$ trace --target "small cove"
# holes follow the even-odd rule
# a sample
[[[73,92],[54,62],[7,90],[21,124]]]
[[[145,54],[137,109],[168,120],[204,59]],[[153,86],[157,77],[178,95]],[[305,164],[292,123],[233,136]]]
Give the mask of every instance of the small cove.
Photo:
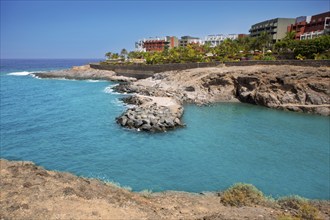
[[[13,76],[1,71],[1,157],[16,160],[30,160],[49,169],[71,172],[78,175],[117,182],[123,186],[129,186],[135,191],[146,189],[154,191],[175,190],[194,192],[222,190],[237,182],[252,183],[268,195],[277,196],[295,194],[311,198],[329,199],[329,118],[321,116],[279,111],[241,103],[223,103],[205,107],[185,105],[184,121],[188,127],[165,133],[155,134],[128,131],[118,126],[114,119],[126,108],[118,100],[122,95],[110,93],[108,88],[112,83],[101,81],[40,80],[27,76]]]

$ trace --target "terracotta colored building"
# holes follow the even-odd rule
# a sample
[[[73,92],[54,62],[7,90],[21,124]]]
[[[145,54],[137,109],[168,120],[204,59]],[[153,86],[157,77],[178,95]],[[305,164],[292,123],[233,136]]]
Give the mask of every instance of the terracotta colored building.
[[[329,33],[330,27],[330,11],[328,12],[327,12],[311,16],[303,16],[296,18],[296,22],[287,27],[287,31],[289,32],[294,31],[296,32],[295,37],[296,40],[306,39],[310,39]]]
[[[171,48],[177,47],[178,45],[178,41],[177,37],[171,36],[172,37],[168,36],[164,37],[160,37],[144,39],[136,43],[136,47],[138,51],[163,51],[166,47]]]
[[[165,39],[149,39],[145,41],[144,42],[143,47],[144,47],[146,51],[163,51],[163,50],[168,43]]]

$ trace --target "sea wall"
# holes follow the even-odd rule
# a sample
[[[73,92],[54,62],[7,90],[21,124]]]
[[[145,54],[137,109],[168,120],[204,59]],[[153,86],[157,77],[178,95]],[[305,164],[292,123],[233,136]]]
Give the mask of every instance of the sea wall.
[[[90,64],[90,67],[94,69],[105,70],[109,70],[113,71],[117,73],[117,75],[128,77],[133,77],[139,79],[147,78],[151,76],[156,73],[175,70],[182,70],[195,68],[212,67],[218,66],[224,64],[227,66],[242,66],[265,65],[288,65],[301,66],[318,67],[325,66],[330,67],[330,60],[282,60],[270,61],[248,60],[250,61],[226,62],[199,63],[184,63],[162,64],[152,65],[140,64],[136,64],[126,65],[122,64],[110,65],[103,65],[98,63]]]

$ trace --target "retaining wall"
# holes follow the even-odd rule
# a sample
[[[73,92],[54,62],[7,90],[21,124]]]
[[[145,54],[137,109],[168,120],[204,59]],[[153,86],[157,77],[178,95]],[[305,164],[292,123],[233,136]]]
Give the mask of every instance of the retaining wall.
[[[241,66],[264,65],[284,65],[307,66],[318,67],[325,66],[330,67],[330,60],[285,60],[267,61],[263,61],[254,60],[250,61],[226,62],[199,63],[184,63],[162,64],[154,65],[138,64],[134,64],[126,65],[122,64],[112,65],[113,64],[106,65],[102,65],[97,63],[93,64],[89,64],[91,68],[105,70],[110,70],[115,72],[119,75],[129,77],[133,77],[139,79],[141,79],[149,77],[156,73],[161,72],[175,70],[181,70],[194,68],[211,67],[220,66],[218,65],[224,64],[227,66]]]

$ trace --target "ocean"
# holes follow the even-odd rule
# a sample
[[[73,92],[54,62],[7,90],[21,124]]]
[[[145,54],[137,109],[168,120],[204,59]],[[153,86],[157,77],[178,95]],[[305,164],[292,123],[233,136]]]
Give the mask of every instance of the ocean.
[[[89,80],[39,79],[29,73],[68,68],[75,65],[81,65],[99,60],[88,59],[20,60],[1,60],[0,84],[1,112],[1,157],[10,160],[20,160],[31,161],[48,169],[69,172],[81,176],[101,179],[129,187],[134,191],[148,190],[155,191],[175,190],[193,192],[214,191],[223,190],[238,182],[251,183],[268,195],[276,197],[295,194],[312,199],[329,199],[330,161],[330,124],[329,117],[282,111],[241,103],[224,103],[201,107],[193,105],[185,105],[184,121],[187,127],[164,133],[153,134],[127,130],[116,124],[115,119],[128,107],[119,100],[123,95],[112,92],[115,82]]]

